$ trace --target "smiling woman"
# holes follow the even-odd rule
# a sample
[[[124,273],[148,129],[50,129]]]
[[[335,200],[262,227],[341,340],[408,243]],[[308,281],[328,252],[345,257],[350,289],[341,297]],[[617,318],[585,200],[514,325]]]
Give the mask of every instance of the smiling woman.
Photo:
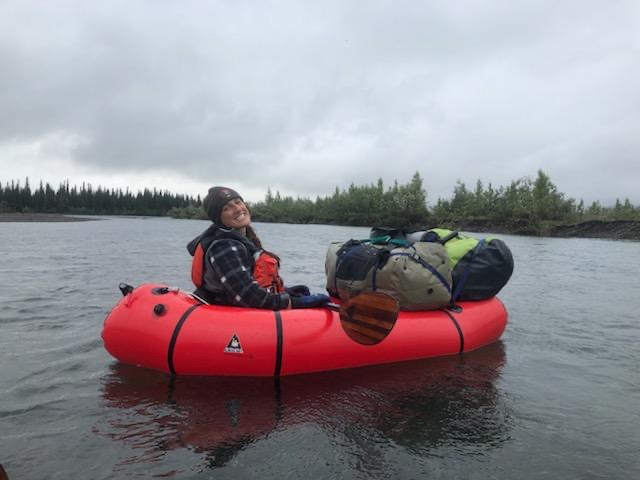
[[[197,288],[193,295],[206,303],[276,310],[291,308],[312,308],[322,306],[329,302],[329,297],[322,294],[310,295],[309,289],[304,286],[285,288],[279,273],[279,257],[263,249],[261,242],[251,226],[251,214],[239,193],[227,187],[217,186],[210,189],[203,202],[203,207],[213,224],[204,232],[189,243],[188,250],[193,257],[192,268],[192,280]]]

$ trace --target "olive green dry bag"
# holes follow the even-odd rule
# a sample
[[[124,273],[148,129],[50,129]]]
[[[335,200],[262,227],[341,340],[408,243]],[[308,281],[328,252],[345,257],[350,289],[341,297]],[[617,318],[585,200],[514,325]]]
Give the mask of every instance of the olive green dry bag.
[[[424,242],[409,246],[375,245],[368,241],[349,240],[349,242],[331,244],[327,252],[325,267],[327,278],[327,289],[330,294],[343,300],[347,299],[363,291],[378,291],[389,294],[398,300],[400,308],[404,310],[429,310],[441,308],[449,304],[451,297],[451,269],[445,248],[441,244]]]

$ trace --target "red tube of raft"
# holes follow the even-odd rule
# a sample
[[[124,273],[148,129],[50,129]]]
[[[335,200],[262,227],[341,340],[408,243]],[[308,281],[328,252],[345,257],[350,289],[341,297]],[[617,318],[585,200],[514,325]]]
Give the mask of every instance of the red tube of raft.
[[[383,341],[375,345],[361,345],[350,339],[342,329],[338,313],[325,308],[276,311],[201,304],[185,292],[157,284],[144,284],[124,296],[105,319],[102,335],[105,347],[112,356],[122,362],[180,375],[249,376],[281,376],[350,368],[456,354],[473,350],[497,341],[506,327],[508,315],[501,301],[495,297],[484,301],[461,302],[462,311],[458,313],[447,310],[422,311],[418,312],[401,311],[393,329]]]

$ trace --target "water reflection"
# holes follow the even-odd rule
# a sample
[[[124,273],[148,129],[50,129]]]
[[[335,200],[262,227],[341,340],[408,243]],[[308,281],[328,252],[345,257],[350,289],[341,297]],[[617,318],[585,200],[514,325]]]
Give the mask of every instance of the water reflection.
[[[372,444],[393,444],[415,454],[429,454],[442,447],[478,452],[495,447],[508,438],[511,424],[508,405],[497,384],[506,358],[503,344],[499,342],[486,348],[460,356],[285,378],[276,383],[271,379],[181,377],[171,378],[164,374],[118,363],[113,364],[103,383],[103,396],[109,416],[95,430],[131,447],[133,455],[126,463],[144,463],[157,461],[170,450],[187,449],[200,455],[205,469],[224,466],[241,451],[275,431],[283,431],[305,425],[323,429],[336,441],[345,441],[366,457],[377,454],[371,451]]]

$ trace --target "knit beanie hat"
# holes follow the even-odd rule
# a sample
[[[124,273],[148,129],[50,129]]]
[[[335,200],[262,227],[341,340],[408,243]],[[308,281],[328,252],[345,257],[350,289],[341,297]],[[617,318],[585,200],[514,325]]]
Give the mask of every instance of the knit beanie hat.
[[[203,207],[211,221],[217,224],[220,224],[220,216],[223,208],[226,203],[234,199],[238,199],[243,200],[241,196],[234,190],[223,186],[216,186],[209,189],[208,193],[203,201]]]

